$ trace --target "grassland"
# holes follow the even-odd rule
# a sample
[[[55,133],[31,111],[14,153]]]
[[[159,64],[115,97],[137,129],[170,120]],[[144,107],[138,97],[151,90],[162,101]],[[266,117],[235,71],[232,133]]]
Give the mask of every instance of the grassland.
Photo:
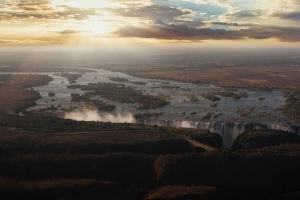
[[[209,83],[217,86],[228,87],[253,88],[300,88],[300,82],[299,78],[300,74],[299,67],[286,65],[282,64],[278,66],[266,64],[266,65],[261,64],[257,66],[246,64],[243,66],[232,66],[227,63],[216,65],[218,66],[210,66],[207,64],[198,62],[200,63],[192,65],[188,65],[184,67],[175,64],[171,67],[158,65],[154,66],[150,65],[141,67],[135,66],[125,68],[120,66],[114,66],[114,68],[109,70],[119,71],[134,76],[146,78],[173,80],[198,83]]]
[[[300,142],[300,136],[295,134],[283,131],[275,130],[254,130],[250,131],[246,131],[238,136],[236,140],[234,142],[232,148],[239,149],[258,149],[269,146],[275,146],[280,144],[289,143],[291,144]]]
[[[11,66],[9,67],[0,67],[0,72],[7,73],[12,73],[16,72],[21,73],[40,73],[59,72],[64,73],[69,72],[78,73],[95,72],[94,70],[77,68],[66,68],[60,67],[62,68],[54,67],[44,67],[40,66],[22,67],[17,67]]]
[[[4,113],[16,113],[28,107],[35,105],[35,101],[41,97],[39,93],[31,89],[26,89],[37,86],[46,85],[53,79],[46,75],[13,75],[7,74],[5,75],[0,75],[0,114],[2,117]]]

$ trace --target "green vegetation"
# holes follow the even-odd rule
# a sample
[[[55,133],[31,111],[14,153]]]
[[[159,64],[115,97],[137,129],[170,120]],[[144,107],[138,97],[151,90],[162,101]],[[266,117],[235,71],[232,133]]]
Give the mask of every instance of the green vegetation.
[[[218,104],[211,104],[210,107],[217,107]]]
[[[129,80],[125,78],[115,77],[109,77],[108,79],[112,81],[119,82],[129,82]]]
[[[224,97],[229,97],[233,99],[237,99],[246,98],[248,97],[248,94],[245,92],[241,92],[225,91],[219,91],[211,93],[214,95],[218,95]]]
[[[92,131],[119,130],[131,130],[134,125],[126,124],[127,123],[121,124],[110,123],[92,122],[79,122],[72,120],[59,118],[51,116],[44,116],[44,113],[38,114],[31,114],[30,112],[26,114],[26,117],[23,116],[5,115],[3,120],[0,122],[0,126],[9,127],[21,128],[26,131],[43,133],[66,132],[75,132],[73,131],[80,132]]]
[[[300,123],[300,109],[299,111],[300,105],[300,90],[298,89],[289,89],[291,90],[286,90],[284,91],[284,95],[286,98],[285,104],[283,109],[279,109],[282,113],[294,120],[296,122]]]
[[[207,93],[206,93],[202,94],[202,96],[203,98],[214,102],[215,101],[217,101],[222,100],[220,98],[214,95]]]
[[[67,73],[59,73],[61,74],[57,73],[55,75],[67,78],[70,83],[76,83],[76,80],[80,77],[82,77],[82,74],[80,73],[73,74]]]
[[[221,116],[222,115],[224,114],[222,113],[216,113],[218,114],[214,114],[213,117],[213,118],[217,118]]]
[[[251,91],[260,91],[269,92],[269,93],[273,92],[275,88],[273,87],[246,87]]]
[[[196,96],[195,98],[195,95],[189,95],[188,98],[190,102],[199,102],[199,100]]]
[[[139,109],[143,109],[156,108],[164,106],[169,104],[169,102],[161,98],[149,95],[145,95],[141,92],[130,87],[126,87],[126,86],[122,84],[102,83],[95,83],[97,84],[79,85],[71,85],[67,87],[69,88],[85,90],[93,91],[93,96],[99,95],[103,98],[113,101],[115,101],[123,103],[138,103],[139,105]]]
[[[216,91],[214,92],[206,93],[202,94],[202,97],[206,99],[214,102],[215,101],[219,101],[220,99],[221,98],[217,96],[228,97],[229,97],[233,99],[247,98],[248,96],[249,95],[245,92],[241,92],[225,91]]]
[[[115,105],[105,104],[107,103],[101,102],[97,102],[93,104],[95,105],[95,106],[98,110],[107,111],[114,111],[116,107]]]
[[[243,117],[249,116],[252,114],[248,111],[243,109],[239,109],[235,112],[241,115]]]
[[[254,106],[252,107],[247,107],[248,110],[252,112],[252,111],[256,109],[256,107]]]
[[[50,92],[49,91],[48,96],[51,97],[55,96],[55,93],[54,92]]]
[[[205,116],[202,117],[202,119],[204,119],[209,120],[213,114],[214,113],[208,112],[207,112]]]
[[[157,118],[161,116],[162,115],[164,114],[162,113],[139,113],[134,116],[137,121],[142,122],[145,120],[150,118],[153,117]]]
[[[81,102],[84,98],[84,96],[77,93],[71,93],[71,101],[74,102]]]
[[[261,148],[266,146],[270,146],[282,144],[287,143],[299,143],[300,141],[300,136],[295,134],[283,131],[275,130],[253,130],[251,131],[246,131],[238,136],[236,140],[234,142],[232,148],[237,149],[256,149]]]
[[[98,110],[107,111],[114,111],[116,107],[115,105],[107,104],[100,100],[96,100],[92,99],[93,95],[93,93],[90,93],[88,92],[82,95],[81,95],[77,93],[71,93],[71,101],[74,102],[85,102],[86,104],[91,106],[91,105],[95,106]]]
[[[130,83],[138,85],[146,85],[148,83],[146,82],[137,81],[134,81],[130,82]]]

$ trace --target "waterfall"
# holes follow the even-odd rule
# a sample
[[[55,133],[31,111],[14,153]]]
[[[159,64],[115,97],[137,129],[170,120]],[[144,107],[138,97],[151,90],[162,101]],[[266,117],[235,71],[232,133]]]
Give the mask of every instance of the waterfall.
[[[207,129],[211,132],[220,134],[223,140],[223,145],[226,147],[231,147],[234,141],[238,135],[247,130],[267,129],[280,130],[291,132],[296,134],[300,134],[300,127],[288,124],[268,124],[246,123],[230,123],[216,122],[188,121],[184,120],[184,121],[168,119],[148,119],[144,121],[144,124],[148,125],[169,126],[180,127],[184,128]]]

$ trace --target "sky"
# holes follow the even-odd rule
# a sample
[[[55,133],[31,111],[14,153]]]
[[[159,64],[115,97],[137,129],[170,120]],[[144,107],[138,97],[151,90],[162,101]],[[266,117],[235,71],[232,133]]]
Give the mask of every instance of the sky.
[[[25,46],[38,45],[44,46],[55,45],[75,45],[120,47],[125,46],[160,46],[223,47],[235,46],[240,47],[298,47],[300,43],[300,0],[178,0],[145,0],[141,1],[133,0],[0,0],[0,46],[8,46],[21,45]]]

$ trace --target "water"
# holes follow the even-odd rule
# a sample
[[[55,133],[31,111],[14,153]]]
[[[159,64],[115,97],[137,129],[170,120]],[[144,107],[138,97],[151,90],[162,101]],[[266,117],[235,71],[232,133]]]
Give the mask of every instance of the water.
[[[281,130],[291,132],[296,134],[300,134],[300,127],[298,126],[287,124],[272,124],[250,123],[230,123],[218,122],[188,121],[182,121],[166,119],[147,119],[144,123],[148,125],[169,126],[181,127],[185,128],[206,129],[213,133],[217,133],[221,135],[223,142],[224,147],[231,147],[234,141],[238,135],[247,130],[266,129]]]
[[[204,129],[208,129],[212,132],[221,134],[224,142],[224,146],[230,146],[237,135],[247,129],[268,128],[286,130],[297,133],[293,128],[296,124],[290,119],[280,113],[277,109],[284,106],[285,99],[280,89],[271,91],[273,92],[242,89],[237,89],[238,92],[246,92],[248,97],[235,100],[229,97],[220,97],[221,101],[212,102],[203,98],[201,94],[226,89],[207,84],[200,84],[186,83],[174,81],[147,79],[129,76],[123,73],[109,71],[101,69],[92,69],[97,73],[87,73],[76,80],[77,84],[84,84],[101,82],[112,83],[120,83],[118,82],[110,81],[108,77],[118,77],[127,79],[131,82],[124,82],[121,84],[132,87],[146,94],[155,95],[162,95],[170,100],[170,105],[156,109],[140,110],[133,104],[124,104],[99,98],[105,102],[117,106],[116,110],[108,114],[116,115],[123,112],[135,114],[142,113],[162,113],[160,117],[156,118],[152,118],[145,122],[146,124],[166,126],[164,125]],[[46,86],[35,87],[34,89],[39,91],[43,98],[36,102],[37,106],[28,109],[30,110],[47,107],[52,105],[56,106],[59,105],[66,108],[74,106],[80,106],[83,104],[71,102],[71,93],[78,93],[82,94],[85,92],[78,89],[67,89],[68,82],[67,79],[53,74],[54,73],[48,73],[54,80]],[[248,111],[251,115],[244,117],[237,113],[238,109]],[[198,102],[190,102],[188,96],[193,95],[200,100]],[[146,82],[146,85],[138,85],[131,83],[132,81]],[[213,116],[209,119],[202,119],[209,111]],[[48,97],[48,92],[55,92],[55,97]],[[217,107],[210,107],[216,102]],[[259,96],[265,100],[258,100]],[[219,115],[215,119],[213,115]],[[253,123],[253,127],[248,125]]]

